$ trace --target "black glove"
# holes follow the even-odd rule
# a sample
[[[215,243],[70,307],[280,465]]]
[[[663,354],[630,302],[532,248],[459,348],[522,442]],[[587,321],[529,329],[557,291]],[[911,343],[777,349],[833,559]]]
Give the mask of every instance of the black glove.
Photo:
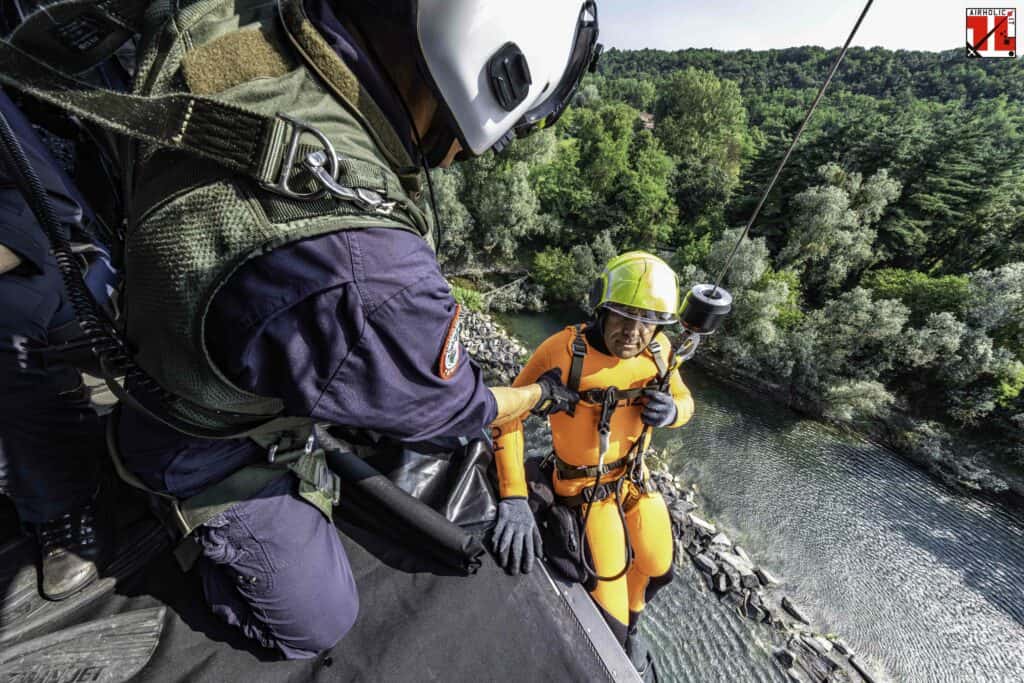
[[[553,368],[542,374],[536,382],[541,388],[541,397],[531,410],[532,414],[542,417],[559,412],[572,412],[580,399],[579,394],[567,388],[561,381],[561,368]]]
[[[664,427],[673,423],[677,415],[677,408],[673,398],[670,394],[656,389],[650,388],[643,391],[647,401],[642,411],[641,418],[644,424],[654,427]]]
[[[531,571],[535,558],[540,556],[542,551],[542,542],[540,533],[526,499],[511,498],[499,501],[497,521],[493,532],[492,543],[500,565],[512,574],[527,573]]]

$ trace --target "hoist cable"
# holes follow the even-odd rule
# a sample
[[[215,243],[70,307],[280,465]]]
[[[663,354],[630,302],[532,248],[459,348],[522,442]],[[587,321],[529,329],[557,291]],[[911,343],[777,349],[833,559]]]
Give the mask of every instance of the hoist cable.
[[[837,58],[833,64],[827,78],[820,88],[804,119],[770,181],[764,190],[756,207],[739,238],[736,242],[715,282],[711,297],[714,298],[740,246],[749,233],[771,191],[774,187],[818,105],[845,57],[854,38],[874,1],[868,0]]]

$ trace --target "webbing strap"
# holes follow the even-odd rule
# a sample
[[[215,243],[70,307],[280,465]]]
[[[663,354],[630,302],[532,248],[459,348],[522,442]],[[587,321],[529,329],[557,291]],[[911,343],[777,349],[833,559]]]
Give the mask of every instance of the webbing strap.
[[[273,464],[253,464],[236,471],[224,479],[204,489],[199,493],[177,503],[187,527],[186,536],[198,527],[210,521],[237,503],[248,500],[275,480],[291,472],[300,480],[299,495],[319,510],[330,520],[332,507],[338,503],[340,495],[340,479],[327,467],[323,450],[296,449],[290,452],[279,455]]]
[[[287,474],[288,468],[277,466],[250,465],[235,472],[224,479],[189,498],[178,501],[179,508],[188,528],[185,535],[189,534],[195,529],[208,522],[239,502],[250,499],[273,481]]]
[[[281,200],[268,203],[275,218],[286,220],[354,211],[338,210],[339,205],[321,184],[313,183],[309,171],[300,166],[311,149],[323,152],[325,172],[352,196],[338,196],[362,211],[392,214],[386,199],[410,212],[416,210],[401,190],[401,181],[388,167],[367,161],[338,157],[332,144],[319,130],[282,114],[270,117],[213,99],[184,93],[145,97],[101,89],[75,79],[51,67],[9,43],[0,40],[0,82],[118,134],[201,157],[258,182]],[[299,141],[305,136],[315,138],[319,147],[312,147]]]
[[[581,400],[597,404],[601,404],[604,400],[606,394],[609,389],[593,389],[581,392],[580,393]],[[616,395],[616,402],[625,401],[629,401],[642,397],[646,389],[641,387],[627,390],[615,389]]]
[[[572,358],[568,380],[565,386],[573,391],[579,391],[584,359],[587,353],[587,347],[584,335],[584,324],[575,326],[575,336],[572,343]],[[657,369],[659,380],[666,375],[668,367],[661,353],[661,344],[653,339],[647,347],[651,354]],[[639,390],[620,390],[620,397],[631,399],[637,397],[629,394],[633,391],[643,392]],[[594,399],[586,398],[594,403],[600,402],[600,398]]]
[[[188,571],[199,555],[198,548],[192,538],[192,532],[240,502],[250,499],[275,480],[292,472],[299,480],[299,496],[315,507],[331,521],[333,506],[338,504],[340,497],[340,478],[327,467],[324,450],[299,448],[278,455],[272,464],[254,464],[241,468],[222,480],[185,499],[180,499],[169,494],[152,490],[125,467],[121,457],[117,435],[120,410],[119,405],[107,421],[106,432],[108,451],[118,477],[129,485],[155,497],[161,504],[158,513],[162,523],[173,528],[183,540],[174,553],[183,571]]]
[[[587,353],[587,347],[583,332],[584,328],[584,324],[580,324],[575,327],[575,336],[572,343],[572,358],[568,380],[566,386],[572,391],[578,391],[582,374],[584,360]]]
[[[627,456],[603,465],[579,467],[570,464],[558,457],[556,453],[552,453],[559,478],[563,480],[602,476],[627,464],[630,458]]]
[[[6,41],[0,41],[0,82],[114,132],[170,149],[184,151],[209,160],[263,183],[276,182],[289,145],[301,131],[301,127],[280,116],[271,118],[222,102],[185,93],[146,97],[105,90],[77,80],[51,67]]]

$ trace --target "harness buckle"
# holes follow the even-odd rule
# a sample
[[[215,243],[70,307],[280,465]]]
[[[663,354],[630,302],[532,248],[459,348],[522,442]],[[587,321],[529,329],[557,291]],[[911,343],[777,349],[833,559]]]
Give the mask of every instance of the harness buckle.
[[[310,171],[321,185],[324,191],[339,199],[353,203],[362,210],[377,213],[383,215],[390,215],[396,206],[396,202],[388,200],[378,192],[365,188],[354,188],[341,185],[337,179],[338,175],[339,159],[335,157],[332,165],[324,151],[315,151],[306,155],[302,162],[305,168]]]
[[[580,495],[585,503],[588,504],[602,501],[609,497],[610,494],[608,485],[604,483],[598,484],[600,485],[587,487],[582,490]]]
[[[303,134],[307,133],[316,138],[326,152],[323,163],[327,163],[327,169],[322,173],[332,179],[337,179],[339,172],[339,166],[335,150],[329,139],[318,129],[304,122],[279,112],[278,117],[290,123],[292,127],[291,133],[286,152],[281,164],[276,181],[269,183],[260,183],[263,188],[292,199],[301,200],[314,200],[320,197],[327,191],[325,187],[308,192],[300,192],[292,188],[289,184],[292,171],[296,167],[300,141]],[[318,177],[323,186],[323,181]]]

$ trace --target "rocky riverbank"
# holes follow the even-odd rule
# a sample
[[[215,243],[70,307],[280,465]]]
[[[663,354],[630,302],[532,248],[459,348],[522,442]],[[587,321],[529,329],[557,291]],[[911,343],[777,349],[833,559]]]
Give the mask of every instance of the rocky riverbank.
[[[792,682],[799,683],[832,683],[865,681],[871,683],[876,680],[847,644],[833,636],[825,636],[813,630],[806,615],[781,589],[780,582],[768,569],[758,565],[740,546],[733,544],[726,534],[700,516],[693,491],[686,488],[681,480],[661,466],[652,468],[652,480],[669,507],[676,547],[675,557],[677,564],[690,563],[699,571],[685,574],[700,577],[700,591],[729,609],[768,628],[773,646],[772,656]],[[489,316],[467,310],[462,323],[462,342],[483,369],[488,384],[507,384],[517,375],[528,350]],[[542,457],[551,451],[550,436],[546,423],[531,419],[526,426],[526,457]]]
[[[529,354],[528,350],[488,315],[464,308],[461,331],[461,339],[466,349],[481,367],[487,384],[491,386],[510,385],[521,369],[521,364]]]
[[[757,564],[745,551],[712,523],[698,515],[694,492],[686,489],[683,482],[663,467],[652,469],[651,478],[655,488],[662,494],[669,509],[675,540],[675,558],[677,563],[691,562],[703,579],[702,592],[746,618],[771,628],[774,657],[793,683],[832,683],[862,681],[873,683],[876,679],[848,645],[834,635],[825,636],[813,630],[804,611],[781,590],[779,580],[766,568]]]

